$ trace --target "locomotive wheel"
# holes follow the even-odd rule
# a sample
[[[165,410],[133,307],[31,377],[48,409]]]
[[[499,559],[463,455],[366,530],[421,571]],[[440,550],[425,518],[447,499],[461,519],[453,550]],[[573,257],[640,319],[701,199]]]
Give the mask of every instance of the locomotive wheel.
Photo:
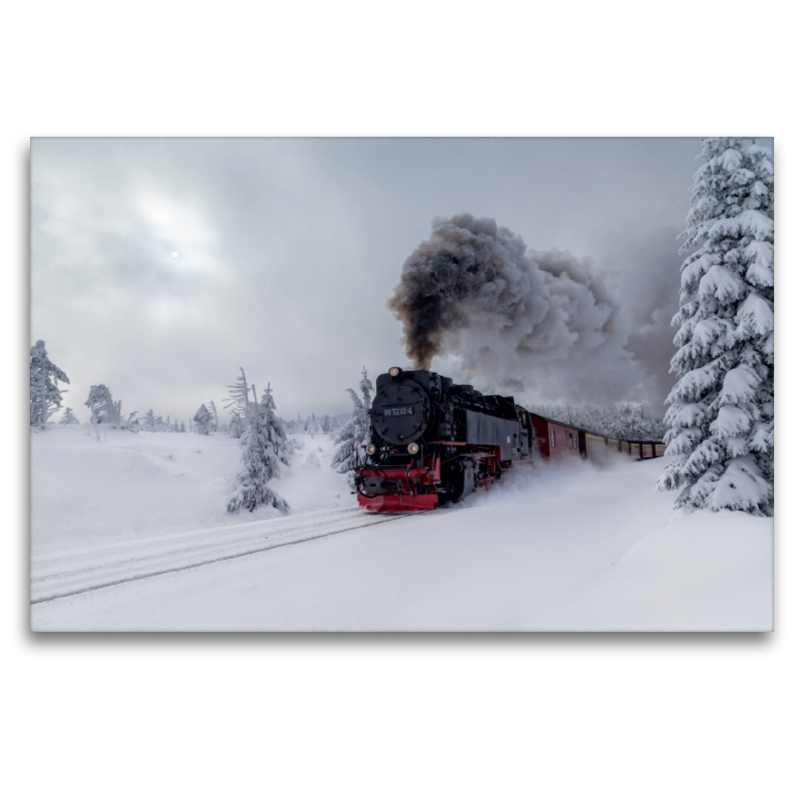
[[[475,489],[475,465],[471,456],[456,458],[447,464],[444,476],[448,489],[443,499],[445,503],[454,503],[459,501]]]

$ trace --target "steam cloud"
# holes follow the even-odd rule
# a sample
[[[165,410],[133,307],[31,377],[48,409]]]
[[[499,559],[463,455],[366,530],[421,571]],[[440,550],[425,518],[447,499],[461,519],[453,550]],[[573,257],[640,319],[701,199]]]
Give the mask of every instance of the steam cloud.
[[[605,282],[590,273],[589,263],[562,251],[538,252],[527,250],[522,238],[490,219],[464,214],[434,221],[432,237],[420,244],[404,264],[400,282],[388,304],[403,324],[407,354],[417,368],[429,369],[435,356],[451,359],[462,379],[491,390],[502,388],[547,399],[559,399],[574,402],[608,402],[625,399],[642,399],[643,393],[652,393],[652,381],[625,347],[630,328]]]

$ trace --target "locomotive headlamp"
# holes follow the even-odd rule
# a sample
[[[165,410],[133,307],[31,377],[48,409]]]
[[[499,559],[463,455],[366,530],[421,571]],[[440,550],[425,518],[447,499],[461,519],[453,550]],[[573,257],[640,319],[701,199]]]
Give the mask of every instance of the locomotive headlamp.
[[[367,445],[366,450],[367,454],[372,455],[376,453],[377,449],[375,445],[374,444],[371,444]]]
[[[414,455],[418,453],[420,448],[418,444],[416,443],[412,443],[408,445],[407,449],[410,454]]]
[[[389,375],[392,377],[397,377],[401,374],[401,369],[398,367],[393,367],[389,369]]]

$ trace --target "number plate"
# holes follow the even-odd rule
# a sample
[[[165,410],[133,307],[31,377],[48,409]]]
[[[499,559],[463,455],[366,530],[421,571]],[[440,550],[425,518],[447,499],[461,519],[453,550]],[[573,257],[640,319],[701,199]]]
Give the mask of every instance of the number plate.
[[[410,416],[414,414],[414,405],[407,405],[405,406],[389,406],[383,408],[384,417],[406,416]]]

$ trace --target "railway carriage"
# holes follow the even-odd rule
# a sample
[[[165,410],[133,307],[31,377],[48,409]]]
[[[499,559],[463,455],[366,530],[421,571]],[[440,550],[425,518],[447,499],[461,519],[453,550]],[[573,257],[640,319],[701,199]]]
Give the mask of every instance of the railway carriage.
[[[530,416],[532,426],[535,432],[537,449],[542,456],[548,458],[560,458],[566,455],[574,455],[575,451],[580,452],[581,446],[579,430],[528,412],[524,412]]]

